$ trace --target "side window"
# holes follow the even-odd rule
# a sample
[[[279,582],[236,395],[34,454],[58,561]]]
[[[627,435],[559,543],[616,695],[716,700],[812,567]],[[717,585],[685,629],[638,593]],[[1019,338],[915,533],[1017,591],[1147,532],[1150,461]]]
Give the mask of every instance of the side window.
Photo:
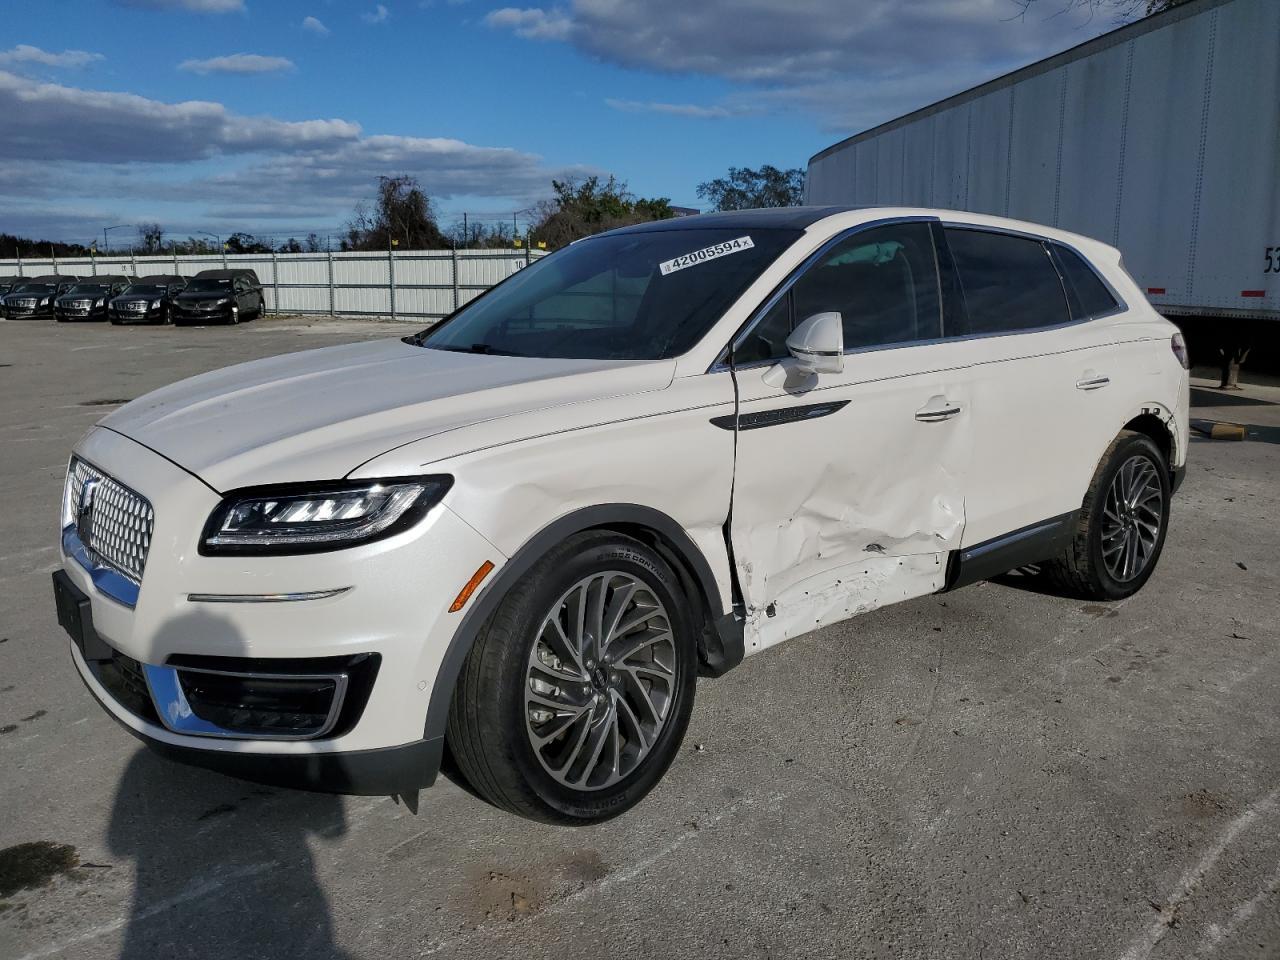
[[[1116,300],[1094,270],[1074,251],[1062,245],[1054,244],[1054,249],[1066,285],[1072,318],[1081,320],[1109,313],[1119,306]]]
[[[976,229],[946,228],[945,233],[965,300],[966,318],[956,318],[964,329],[948,329],[947,335],[968,335],[992,333],[1009,333],[1067,322],[1071,319],[1062,282],[1044,244],[1037,240]]]
[[[788,354],[786,341],[792,329],[792,297],[788,290],[747,333],[734,349],[734,363],[738,365],[785,358]]]
[[[792,289],[794,318],[797,325],[816,313],[835,312],[842,314],[845,350],[932,339],[942,335],[938,275],[930,227],[923,221],[879,226],[853,234],[834,247],[796,281]]]

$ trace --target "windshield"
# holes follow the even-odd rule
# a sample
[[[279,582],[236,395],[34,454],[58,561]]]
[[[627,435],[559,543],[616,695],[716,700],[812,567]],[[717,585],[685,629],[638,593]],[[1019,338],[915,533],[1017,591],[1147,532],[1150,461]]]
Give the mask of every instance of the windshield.
[[[163,286],[144,284],[134,284],[126,288],[123,295],[137,295],[150,296],[161,295],[165,292]]]
[[[16,288],[14,292],[18,293],[39,294],[46,294],[54,292],[55,288],[53,285],[45,284],[24,284]]]
[[[226,292],[230,290],[233,281],[229,278],[205,278],[192,280],[186,288],[186,292],[206,293],[211,292]]]
[[[85,295],[92,294],[101,294],[105,292],[109,289],[109,285],[105,284],[79,284],[74,286],[68,291],[68,295],[75,294],[81,294]]]
[[[800,234],[795,231],[733,228],[672,230],[607,235],[581,241],[527,267],[438,326],[408,341],[425,347],[444,350],[549,358],[654,360],[675,357],[694,346],[749,284]]]

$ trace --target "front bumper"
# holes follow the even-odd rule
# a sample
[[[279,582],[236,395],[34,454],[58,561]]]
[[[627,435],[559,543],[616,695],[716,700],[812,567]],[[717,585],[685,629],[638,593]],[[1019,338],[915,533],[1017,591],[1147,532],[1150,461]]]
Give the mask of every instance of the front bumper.
[[[197,324],[230,323],[235,315],[230,306],[222,307],[212,310],[194,310],[175,304],[172,309],[172,317],[175,324]]]
[[[105,321],[107,317],[106,308],[91,308],[87,310],[70,309],[55,307],[54,316],[58,322],[70,322]]]
[[[220,499],[207,486],[148,449],[109,430],[93,430],[77,448],[77,455],[151,501],[156,518],[146,568],[135,596],[121,595],[64,546],[62,575],[85,597],[94,641],[138,664],[145,679],[142,703],[120,695],[119,688],[103,682],[93,653],[74,643],[70,647],[83,682],[115,720],[158,751],[181,761],[261,781],[305,789],[380,794],[418,789],[434,781],[443,744],[424,739],[427,711],[437,673],[463,615],[447,612],[454,595],[486,559],[500,566],[507,558],[441,503],[413,528],[383,541],[332,553],[275,557],[204,557],[195,548],[204,522]],[[377,655],[380,665],[357,717],[317,737],[284,739],[240,733],[227,736],[175,721],[174,700],[154,684],[154,671],[181,671],[199,658],[262,664],[359,657]],[[264,598],[346,587],[333,596],[282,602]]]
[[[149,308],[144,311],[122,310],[112,306],[109,313],[109,319],[114,324],[126,324],[161,323],[164,318],[164,308]]]

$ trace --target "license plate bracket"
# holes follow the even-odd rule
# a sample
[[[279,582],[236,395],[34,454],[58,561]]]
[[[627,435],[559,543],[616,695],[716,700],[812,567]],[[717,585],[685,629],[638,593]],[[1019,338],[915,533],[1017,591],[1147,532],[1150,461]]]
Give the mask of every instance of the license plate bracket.
[[[90,598],[73,583],[65,571],[60,570],[53,572],[52,579],[58,621],[71,638],[87,661],[104,661],[112,659],[112,650],[97,634],[93,624]]]

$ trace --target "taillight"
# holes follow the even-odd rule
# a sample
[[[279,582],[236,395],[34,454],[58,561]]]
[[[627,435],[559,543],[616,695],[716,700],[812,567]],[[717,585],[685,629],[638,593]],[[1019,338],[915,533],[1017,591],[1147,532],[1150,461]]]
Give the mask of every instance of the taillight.
[[[1171,348],[1179,363],[1184,369],[1189,370],[1190,368],[1189,356],[1184,337],[1180,331],[1173,333],[1171,340]]]

